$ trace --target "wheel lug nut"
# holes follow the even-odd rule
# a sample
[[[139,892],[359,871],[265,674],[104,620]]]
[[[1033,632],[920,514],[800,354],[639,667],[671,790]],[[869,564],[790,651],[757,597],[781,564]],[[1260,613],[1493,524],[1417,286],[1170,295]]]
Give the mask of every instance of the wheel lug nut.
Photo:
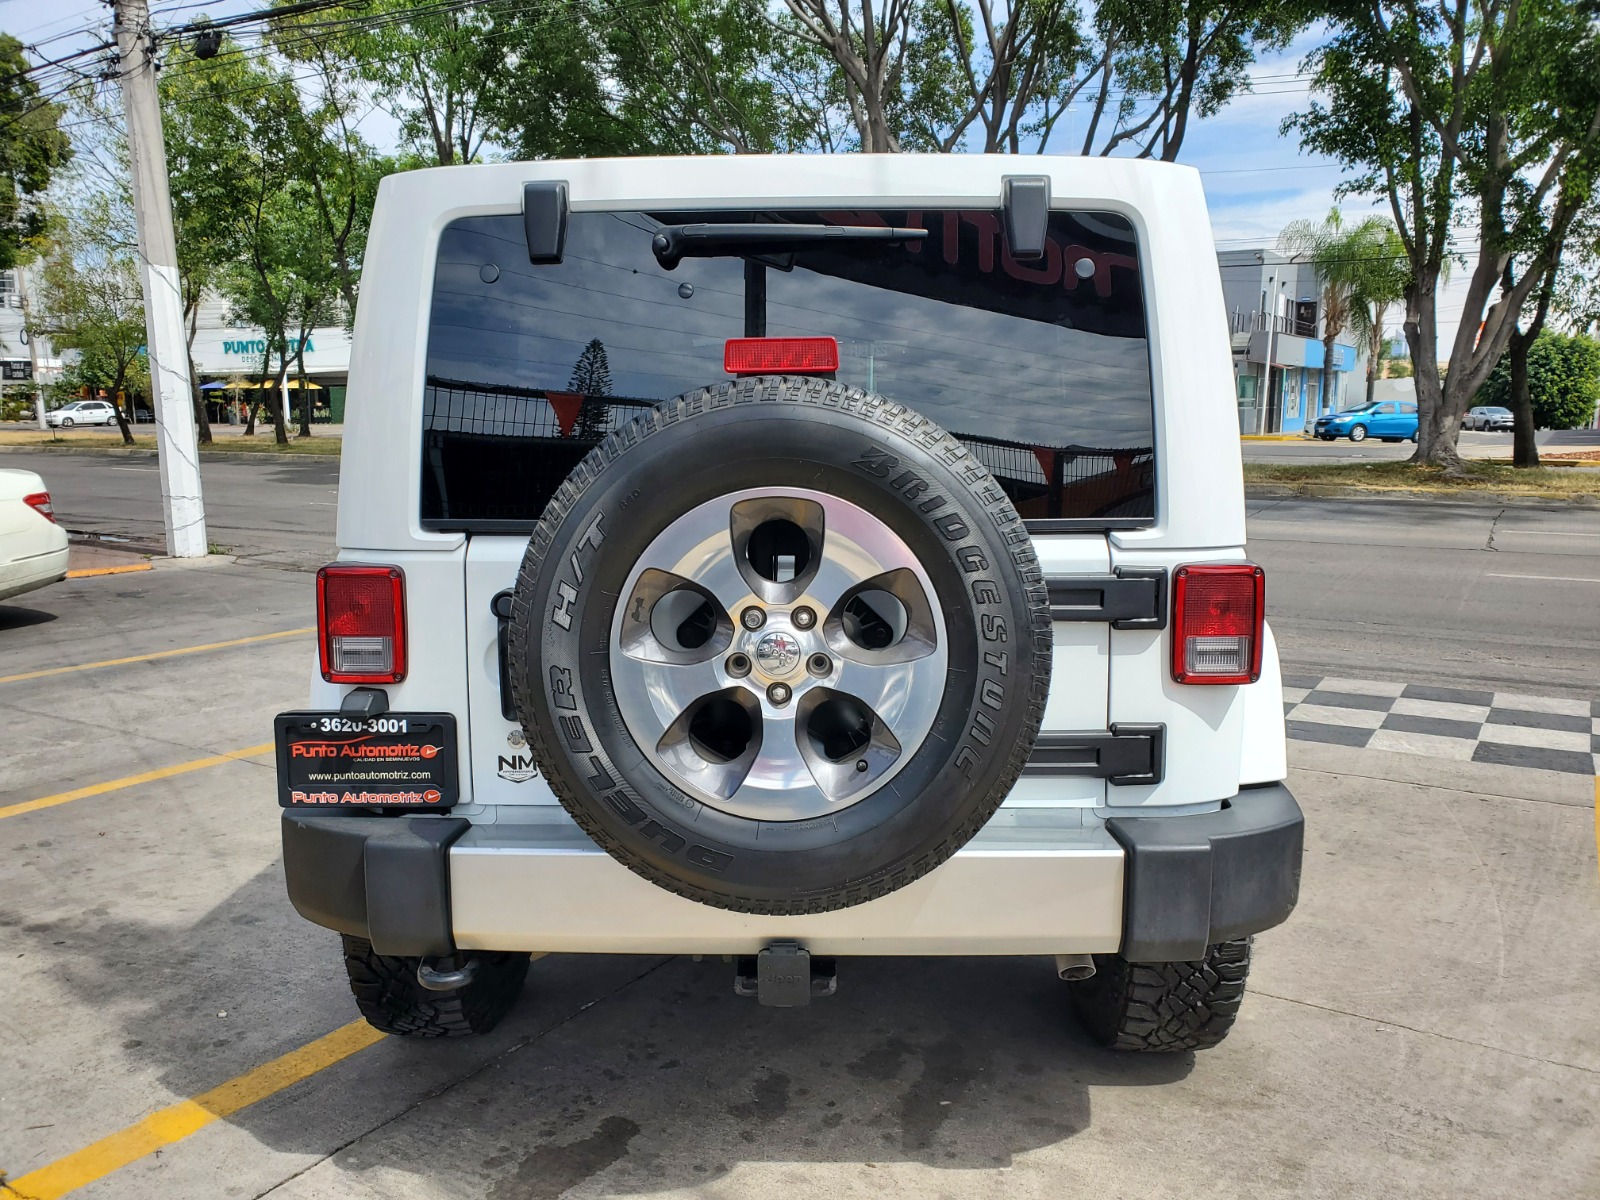
[[[812,675],[820,677],[828,675],[832,669],[832,664],[828,655],[819,652],[811,655],[808,660],[807,666],[808,670]]]
[[[772,683],[767,690],[767,695],[770,702],[776,706],[782,706],[787,704],[791,697],[791,690],[788,685],[781,683]]]
[[[761,609],[751,605],[743,610],[740,617],[741,623],[746,630],[755,630],[761,628],[766,623],[766,613]]]
[[[865,773],[869,768],[868,760],[864,759],[858,759],[855,765],[855,768],[858,773]]]
[[[729,656],[725,664],[727,672],[730,676],[741,678],[749,674],[752,665],[749,656],[743,653],[736,653]]]
[[[803,630],[811,629],[817,620],[814,611],[808,607],[800,607],[793,610],[791,617],[792,622],[796,628]]]

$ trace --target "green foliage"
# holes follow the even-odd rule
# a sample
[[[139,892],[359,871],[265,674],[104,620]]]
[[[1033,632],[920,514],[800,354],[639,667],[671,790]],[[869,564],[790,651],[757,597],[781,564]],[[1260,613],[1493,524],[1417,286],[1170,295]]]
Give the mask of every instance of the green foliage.
[[[1411,270],[1405,290],[1407,339],[1418,374],[1422,460],[1455,469],[1462,465],[1455,448],[1460,416],[1506,347],[1526,304],[1558,261],[1571,221],[1591,198],[1600,150],[1600,25],[1593,0],[1526,0],[1518,5],[1479,0],[1439,8],[1420,0],[1342,1],[1330,10],[1335,34],[1307,59],[1318,99],[1285,122],[1308,149],[1338,159],[1350,172],[1340,192],[1369,194],[1389,201]],[[1474,250],[1476,255],[1464,294],[1463,314],[1446,355],[1441,352],[1435,299],[1449,258]],[[1476,225],[1476,239],[1462,238],[1468,225]]]
[[[72,148],[66,135],[59,127],[62,107],[41,97],[37,82],[23,74],[30,66],[21,43],[11,35],[0,34],[0,269],[9,269],[28,256],[27,244],[43,234],[46,216],[34,200],[71,156]]]
[[[92,391],[144,393],[149,383],[143,350],[146,336],[141,284],[135,260],[117,237],[107,197],[91,199],[72,221],[57,230],[54,250],[43,266],[34,299],[30,328],[45,335],[70,363],[68,374],[75,388],[88,385]]]
[[[1547,429],[1568,429],[1585,427],[1592,421],[1600,398],[1600,342],[1586,335],[1568,335],[1546,330],[1534,340],[1528,351],[1528,380],[1535,427]],[[1512,408],[1509,354],[1497,362],[1475,403]]]

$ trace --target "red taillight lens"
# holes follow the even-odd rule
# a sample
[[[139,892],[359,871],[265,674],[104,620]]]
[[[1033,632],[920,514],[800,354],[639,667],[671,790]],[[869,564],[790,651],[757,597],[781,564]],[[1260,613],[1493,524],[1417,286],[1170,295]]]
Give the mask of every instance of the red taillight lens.
[[[320,569],[317,575],[317,605],[321,672],[327,681],[342,683],[396,683],[405,679],[406,657],[403,572],[395,567],[333,564]]]
[[[56,520],[49,492],[41,492],[27,495],[23,497],[24,503],[53,523]]]
[[[1242,684],[1257,681],[1261,668],[1264,615],[1264,571],[1254,564],[1180,566],[1173,575],[1173,679],[1183,684]]]
[[[839,365],[838,341],[831,337],[729,338],[725,343],[724,370],[735,375],[758,374],[825,374],[837,372]]]

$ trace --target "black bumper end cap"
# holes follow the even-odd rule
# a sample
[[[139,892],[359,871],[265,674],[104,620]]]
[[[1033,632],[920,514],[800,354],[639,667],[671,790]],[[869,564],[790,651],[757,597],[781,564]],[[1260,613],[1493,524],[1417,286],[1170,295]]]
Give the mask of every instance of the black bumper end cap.
[[[1207,946],[1265,930],[1286,921],[1298,899],[1305,819],[1291,792],[1280,783],[1244,788],[1217,812],[1195,815],[1109,818],[1105,827],[1126,852],[1124,922],[1121,957],[1134,962],[1196,961],[1204,957]]]
[[[285,880],[290,901],[302,917],[326,928],[367,939],[379,954],[411,957],[448,955],[455,952],[450,916],[448,850],[471,827],[467,819],[441,816],[391,817],[335,816],[284,811],[282,821]]]

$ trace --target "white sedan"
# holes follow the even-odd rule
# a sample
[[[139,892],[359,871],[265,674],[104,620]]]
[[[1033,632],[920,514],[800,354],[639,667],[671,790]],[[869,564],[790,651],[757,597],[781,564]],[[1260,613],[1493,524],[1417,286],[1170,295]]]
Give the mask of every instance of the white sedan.
[[[0,601],[63,579],[68,570],[68,534],[56,523],[50,497],[40,476],[32,471],[0,468]]]
[[[46,425],[52,428],[68,428],[85,425],[107,425],[115,421],[115,411],[107,400],[85,400],[73,402],[45,414]]]

